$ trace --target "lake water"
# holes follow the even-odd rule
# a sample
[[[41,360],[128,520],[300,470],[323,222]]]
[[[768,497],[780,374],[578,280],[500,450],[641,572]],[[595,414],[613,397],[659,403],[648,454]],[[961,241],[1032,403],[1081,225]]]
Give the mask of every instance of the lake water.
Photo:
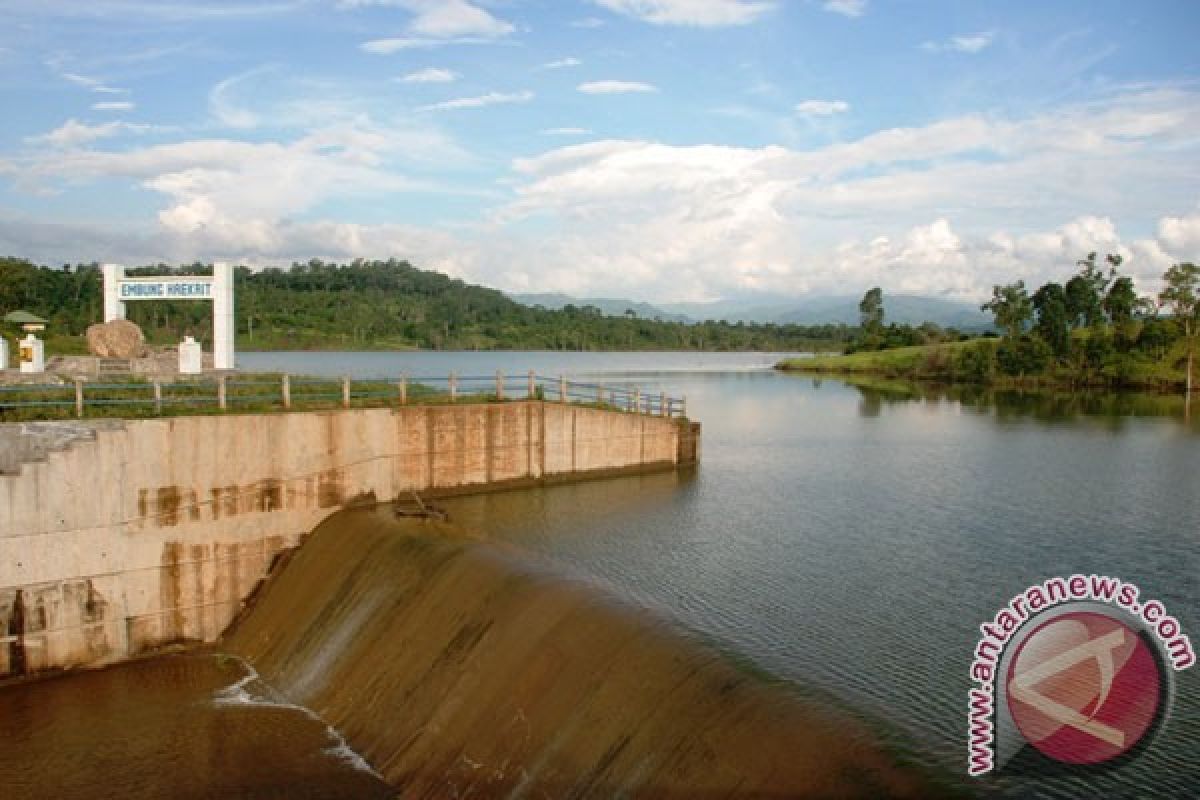
[[[1164,603],[1200,643],[1200,424],[1184,424],[1180,398],[1098,394],[1067,396],[913,391],[897,386],[870,389],[767,370],[778,354],[575,353],[261,354],[242,354],[243,367],[357,375],[518,372],[588,376],[688,396],[690,415],[704,424],[702,466],[691,476],[660,475],[463,499],[449,504],[455,520],[544,555],[672,616],[780,677],[832,693],[854,708],[893,720],[912,737],[924,758],[960,774],[965,770],[965,708],[970,658],[982,624],[1025,586],[1058,575],[1100,573],[1133,582]],[[1200,668],[1178,673],[1174,707],[1168,724],[1144,754],[1119,769],[1082,777],[990,779],[983,787],[1004,795],[1070,797],[1086,794],[1181,796],[1200,786]]]
[[[1112,395],[1040,396],[923,390],[891,385],[870,389],[769,370],[779,354],[573,353],[240,353],[241,369],[361,377],[510,373],[589,377],[688,397],[690,415],[704,424],[702,463],[694,472],[658,474],[444,501],[455,522],[504,540],[683,623],[736,657],[805,689],[833,697],[859,714],[893,723],[920,759],[959,775],[965,787],[1009,797],[1190,796],[1200,784],[1200,667],[1178,674],[1172,715],[1149,749],[1118,769],[1084,775],[1010,775],[970,783],[964,774],[968,669],[979,626],[1024,587],[1052,576],[1095,572],[1135,582],[1164,605],[1200,643],[1200,423],[1185,424],[1179,399]],[[317,724],[311,732],[330,786],[340,782],[337,738]],[[215,687],[230,680],[201,671],[189,703],[211,700]],[[278,784],[292,787],[296,768],[280,759]],[[114,706],[125,697],[92,688]],[[188,763],[212,757],[213,741]],[[183,729],[158,719],[174,737]],[[76,678],[44,684],[76,685]],[[244,738],[262,732],[255,722]]]

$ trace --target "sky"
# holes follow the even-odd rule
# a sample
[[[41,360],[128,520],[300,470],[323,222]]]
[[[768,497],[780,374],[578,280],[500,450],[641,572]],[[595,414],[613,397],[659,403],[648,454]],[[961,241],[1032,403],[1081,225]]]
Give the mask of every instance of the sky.
[[[655,302],[857,294],[867,288],[978,301],[997,283],[1064,281],[1089,251],[1120,253],[1142,292],[1153,292],[1168,265],[1200,258],[1200,5],[1191,0],[1040,2],[816,0],[0,0],[0,103],[0,253],[46,263],[113,261],[130,265],[225,260],[257,267],[302,261],[394,258],[508,291],[622,297]]]

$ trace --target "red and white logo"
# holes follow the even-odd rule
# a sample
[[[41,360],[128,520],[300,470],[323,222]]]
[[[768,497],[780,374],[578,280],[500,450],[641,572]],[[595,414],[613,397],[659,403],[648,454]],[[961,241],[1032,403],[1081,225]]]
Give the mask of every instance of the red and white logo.
[[[1101,613],[1080,611],[1063,614],[1040,625],[1021,644],[1009,666],[1006,682],[1008,704],[1012,719],[1024,738],[1047,757],[1073,764],[1095,764],[1113,759],[1131,750],[1152,728],[1159,715],[1164,677],[1158,660],[1141,636],[1119,620]]]

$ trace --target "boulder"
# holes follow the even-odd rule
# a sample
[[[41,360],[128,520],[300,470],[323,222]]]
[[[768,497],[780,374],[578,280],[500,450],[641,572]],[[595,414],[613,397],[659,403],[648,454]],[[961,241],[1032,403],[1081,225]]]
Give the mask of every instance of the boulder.
[[[90,325],[86,331],[86,338],[89,350],[92,354],[100,357],[130,359],[143,357],[148,354],[144,336],[139,326],[127,320],[120,319],[105,323]]]

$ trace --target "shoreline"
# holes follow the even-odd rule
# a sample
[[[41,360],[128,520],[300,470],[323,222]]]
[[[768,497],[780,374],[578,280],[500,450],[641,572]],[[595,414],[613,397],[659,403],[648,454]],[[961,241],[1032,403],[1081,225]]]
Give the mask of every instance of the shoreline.
[[[859,376],[907,380],[955,387],[1006,390],[1135,392],[1164,395],[1183,393],[1185,377],[1165,364],[1149,364],[1142,375],[1115,375],[1100,369],[1073,370],[1061,366],[1044,373],[1017,376],[1000,374],[994,368],[988,373],[976,375],[966,374],[956,363],[982,342],[992,342],[999,344],[999,340],[976,339],[963,342],[934,344],[834,355],[815,355],[809,358],[791,358],[780,361],[774,367],[776,371],[825,376]]]

